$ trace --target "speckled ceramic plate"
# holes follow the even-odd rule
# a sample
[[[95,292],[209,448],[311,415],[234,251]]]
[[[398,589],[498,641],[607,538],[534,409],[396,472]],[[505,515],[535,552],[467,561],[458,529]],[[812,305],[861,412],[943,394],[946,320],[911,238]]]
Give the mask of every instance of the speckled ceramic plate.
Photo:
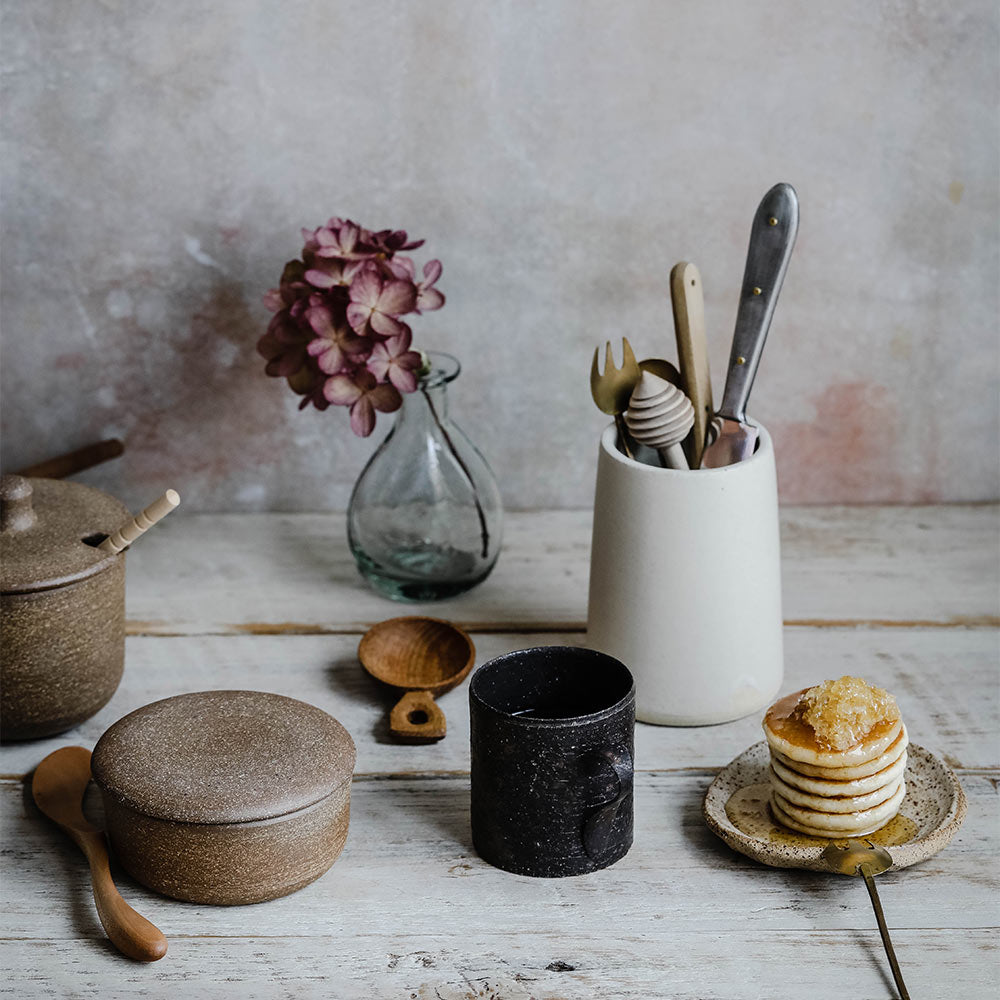
[[[780,827],[774,820],[767,804],[769,753],[766,742],[762,741],[751,747],[724,768],[709,787],[704,801],[703,812],[709,828],[736,851],[770,866],[829,871],[820,856],[828,840],[799,835]],[[897,818],[867,838],[886,847],[893,860],[892,870],[907,867],[929,858],[947,846],[961,825],[967,810],[966,797],[954,773],[941,759],[928,751],[910,743],[905,774],[906,792]]]

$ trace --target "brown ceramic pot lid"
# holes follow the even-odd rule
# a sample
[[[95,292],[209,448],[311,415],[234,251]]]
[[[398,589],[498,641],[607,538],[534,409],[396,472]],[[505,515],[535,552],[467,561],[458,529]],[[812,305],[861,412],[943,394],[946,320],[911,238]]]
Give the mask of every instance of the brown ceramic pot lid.
[[[85,542],[86,538],[101,538],[116,529],[129,515],[128,510],[116,499],[96,488],[74,482],[7,475],[0,480],[0,526],[0,589],[4,593],[18,593],[64,586],[102,571],[117,558]]]
[[[289,697],[253,691],[221,690],[180,695],[149,704],[125,716],[106,731],[95,748],[91,764],[95,780],[105,790],[144,815],[172,821],[213,824],[250,822],[284,815],[315,804],[353,776],[355,745],[345,728],[323,710]]]

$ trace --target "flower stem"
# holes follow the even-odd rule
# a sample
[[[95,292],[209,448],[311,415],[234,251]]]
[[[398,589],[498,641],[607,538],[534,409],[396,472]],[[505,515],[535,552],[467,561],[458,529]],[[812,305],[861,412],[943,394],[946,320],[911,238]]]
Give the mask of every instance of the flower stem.
[[[451,452],[468,480],[472,490],[475,505],[480,525],[482,546],[481,553],[482,558],[487,558],[489,543],[489,534],[485,514],[478,496],[476,485],[466,464],[457,450],[447,430],[442,423],[439,417],[430,395],[425,388],[421,387],[420,391],[426,400],[434,420]]]

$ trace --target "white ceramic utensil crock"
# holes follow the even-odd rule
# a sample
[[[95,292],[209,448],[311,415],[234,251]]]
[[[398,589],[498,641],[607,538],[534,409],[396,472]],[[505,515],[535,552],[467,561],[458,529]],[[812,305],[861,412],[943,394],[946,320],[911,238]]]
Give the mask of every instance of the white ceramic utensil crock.
[[[601,435],[592,541],[587,642],[627,664],[636,679],[636,719],[663,725],[691,726],[723,723],[757,712],[772,701],[782,683],[783,663],[779,531],[775,461],[770,435],[760,426],[757,450],[747,460],[717,469],[679,470],[660,468],[629,459],[616,448],[616,428],[612,425]]]

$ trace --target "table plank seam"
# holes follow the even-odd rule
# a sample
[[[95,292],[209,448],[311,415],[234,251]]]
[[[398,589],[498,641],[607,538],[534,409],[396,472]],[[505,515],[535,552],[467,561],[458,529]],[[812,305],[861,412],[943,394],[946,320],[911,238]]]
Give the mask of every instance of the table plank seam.
[[[290,622],[264,623],[222,623],[216,626],[192,631],[184,628],[183,624],[175,626],[153,620],[126,620],[126,635],[157,638],[204,636],[323,636],[362,635],[375,622],[338,626]],[[859,618],[829,619],[785,619],[782,624],[787,628],[826,629],[948,629],[981,630],[1000,629],[1000,615],[956,616],[938,619],[873,619]],[[549,622],[519,626],[497,621],[463,621],[459,615],[451,618],[466,631],[476,634],[486,633],[501,635],[536,635],[550,633],[586,633],[586,623],[578,621]]]

